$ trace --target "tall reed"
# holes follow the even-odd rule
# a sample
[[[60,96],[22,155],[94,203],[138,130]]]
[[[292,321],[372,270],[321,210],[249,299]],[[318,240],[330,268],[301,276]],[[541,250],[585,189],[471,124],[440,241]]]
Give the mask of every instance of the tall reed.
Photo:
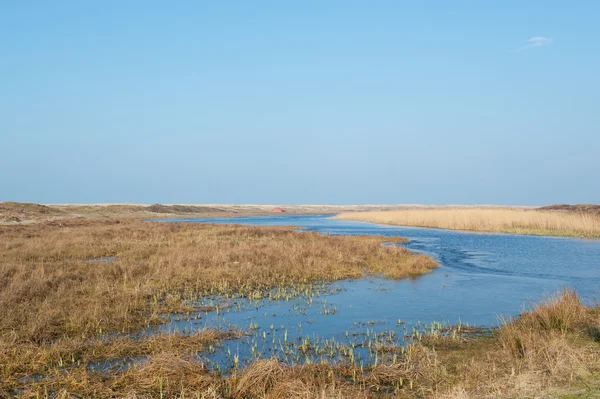
[[[365,212],[349,212],[338,214],[337,219],[364,221],[386,224],[459,230],[536,235],[567,236],[595,238],[600,237],[600,217],[586,213],[573,213],[546,211],[540,211],[532,209],[497,208],[432,208],[430,209],[413,209],[397,211]]]

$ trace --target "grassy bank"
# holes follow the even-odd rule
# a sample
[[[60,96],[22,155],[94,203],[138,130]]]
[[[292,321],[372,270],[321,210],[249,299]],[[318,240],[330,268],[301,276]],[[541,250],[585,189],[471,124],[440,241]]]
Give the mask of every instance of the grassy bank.
[[[200,311],[196,302],[206,296],[258,298],[270,295],[281,298],[311,289],[311,283],[377,275],[398,279],[427,273],[438,265],[426,256],[413,254],[400,247],[381,247],[381,243],[400,239],[377,237],[333,237],[310,233],[299,233],[290,228],[266,228],[216,225],[151,223],[130,219],[84,219],[80,218],[0,227],[0,379],[0,393],[32,385],[21,378],[39,374],[52,380],[51,386],[63,378],[65,370],[78,370],[91,362],[141,356],[164,357],[201,352],[207,342],[228,338],[233,332],[206,331],[195,337],[156,337],[146,340],[132,340],[126,335],[147,326],[160,323],[162,315],[183,314]]]
[[[381,359],[377,365],[364,368],[350,360],[335,363],[305,364],[292,366],[283,364],[272,358],[257,360],[246,368],[233,370],[232,375],[223,375],[210,371],[199,358],[208,344],[222,338],[214,332],[204,331],[181,342],[181,338],[165,337],[146,345],[148,360],[131,368],[102,375],[88,370],[84,364],[76,363],[50,369],[42,379],[27,384],[22,397],[101,398],[117,397],[140,398],[228,398],[234,399],[333,398],[511,398],[533,397],[572,398],[598,398],[600,383],[600,355],[598,310],[583,307],[574,293],[567,291],[486,336],[472,337],[467,330],[454,329],[439,331],[421,337],[405,348],[380,347]]]
[[[427,209],[375,212],[354,212],[342,213],[336,217],[343,220],[353,220],[395,225],[436,228],[468,231],[497,232],[517,234],[553,236],[596,238],[600,237],[600,217],[594,214],[579,212],[560,212],[529,209],[493,208],[449,208],[435,209]]]
[[[287,367],[270,360],[259,362],[223,382],[235,398],[333,397],[338,398],[421,398],[426,397],[447,398],[596,397],[600,394],[600,346],[598,342],[599,310],[584,307],[574,292],[564,291],[488,335],[476,338],[458,328],[421,337],[403,350],[393,347],[386,348],[389,356],[382,356],[380,364],[361,371],[352,363],[335,366],[319,365]]]

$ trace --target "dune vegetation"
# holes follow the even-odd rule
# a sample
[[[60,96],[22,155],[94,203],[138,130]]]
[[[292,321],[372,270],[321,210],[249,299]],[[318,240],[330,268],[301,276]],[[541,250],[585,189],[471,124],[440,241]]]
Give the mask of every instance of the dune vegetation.
[[[220,204],[207,205],[197,204],[172,204],[168,205],[160,204],[147,205],[137,204],[60,204],[44,205],[32,203],[12,202],[0,202],[0,224],[9,224],[28,223],[51,219],[57,220],[82,217],[93,218],[101,217],[138,218],[166,218],[179,216],[189,218],[213,218],[272,215],[274,209],[282,208],[284,215],[333,214],[348,211],[383,210],[404,209],[405,205],[287,205],[283,206],[279,205],[242,205]]]
[[[339,214],[335,217],[342,220],[353,220],[395,225],[470,231],[495,232],[530,235],[559,236],[573,237],[596,238],[600,237],[600,215],[588,212],[569,212],[545,210],[514,208],[488,208],[468,207],[462,208],[444,207],[442,208],[412,209],[396,211],[366,212],[347,212]]]
[[[177,205],[166,205],[156,204],[148,206],[144,205],[124,204],[58,205],[44,205],[32,203],[6,202],[0,202],[0,224],[11,224],[52,219],[57,220],[81,217],[131,217],[137,218],[144,217],[152,217],[157,218],[175,215],[184,215],[189,217],[234,216],[236,211],[207,206]]]

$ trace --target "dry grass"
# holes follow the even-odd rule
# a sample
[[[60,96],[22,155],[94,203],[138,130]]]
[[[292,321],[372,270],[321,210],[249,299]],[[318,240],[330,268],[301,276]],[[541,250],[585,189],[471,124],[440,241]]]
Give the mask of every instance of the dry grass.
[[[271,399],[298,398],[482,398],[559,397],[568,393],[593,395],[600,370],[600,346],[596,338],[599,325],[598,310],[584,307],[573,292],[565,291],[556,297],[511,322],[506,322],[495,334],[473,339],[458,339],[458,343],[450,345],[442,341],[455,339],[449,336],[443,339],[416,342],[407,348],[397,360],[361,370],[354,364],[331,365],[323,364],[287,366],[274,359],[257,360],[245,369],[235,370],[231,376],[222,376],[209,372],[200,361],[173,348],[153,354],[145,364],[101,378],[81,367],[73,369],[69,374],[54,374],[54,379],[32,385],[27,392],[28,397],[44,397],[44,390],[50,386],[54,392],[62,392],[69,397],[119,397],[154,398],[165,397],[192,398]]]
[[[102,331],[132,331],[156,319],[159,314],[189,311],[189,301],[211,293],[232,294],[247,296],[276,287],[362,277],[367,274],[398,278],[426,273],[437,266],[429,257],[413,254],[402,248],[381,246],[381,242],[400,239],[377,237],[343,237],[323,236],[316,233],[299,233],[290,228],[266,228],[216,225],[151,223],[129,220],[73,220],[41,224],[0,227],[0,280],[5,283],[0,288],[0,308],[5,316],[0,319],[0,338],[17,335],[18,339],[43,342],[68,334],[90,336]]]
[[[292,367],[286,366],[274,360],[257,360],[246,369],[234,375],[226,381],[232,399],[261,399],[265,398],[272,399],[297,398],[368,398],[371,394],[358,384],[351,384],[344,374],[344,369],[337,369],[326,364],[296,366]]]
[[[337,219],[365,221],[386,224],[471,231],[494,232],[535,235],[564,236],[595,238],[600,237],[600,216],[583,212],[578,213],[570,212],[541,211],[530,209],[489,208],[452,208],[434,209],[428,209],[408,210],[384,212],[361,212],[343,213],[337,216]]]
[[[219,375],[209,371],[190,348],[195,346],[181,343],[180,338],[160,337],[150,344],[145,344],[148,361],[135,367],[103,376],[89,371],[82,365],[50,370],[45,379],[28,384],[21,396],[29,398],[49,397],[86,398],[126,397],[131,398],[214,398],[249,399],[318,398],[497,398],[520,397],[556,397],[568,393],[592,393],[600,366],[600,346],[597,339],[600,325],[598,310],[584,307],[573,292],[564,292],[513,321],[507,322],[492,335],[471,339],[458,338],[451,345],[445,340],[454,340],[453,336],[416,342],[403,351],[397,360],[361,370],[356,364],[329,365],[325,363],[295,366],[285,365],[274,359],[257,360],[245,369],[235,370],[231,376]],[[214,332],[206,331],[190,338],[198,347],[219,338]]]
[[[554,392],[552,396],[568,391],[588,390],[583,380],[595,380],[600,368],[600,347],[597,340],[597,332],[600,325],[596,309],[590,309],[582,306],[575,292],[564,291],[553,298],[511,322],[504,323],[484,357],[465,364],[463,381],[458,384],[468,392],[480,392],[481,395],[509,397],[514,396],[538,395],[542,392]],[[486,389],[482,389],[481,378],[487,379]]]
[[[6,224],[29,223],[42,221],[81,218],[115,217],[124,218],[161,218],[182,216],[188,218],[202,218],[271,215],[272,207],[264,206],[257,206],[247,207],[227,205],[219,206],[189,205],[168,205],[156,204],[148,206],[144,205],[124,204],[57,205],[43,205],[30,203],[0,202],[0,224]],[[304,207],[294,207],[288,211],[295,214],[302,214],[315,213],[315,211]]]
[[[504,325],[492,335],[476,338],[446,336],[421,339],[403,351],[391,348],[394,358],[384,358],[376,367],[361,369],[354,363],[287,366],[273,359],[259,360],[227,377],[210,371],[201,360],[207,346],[235,336],[235,332],[204,330],[192,335],[160,335],[135,339],[123,334],[160,321],[160,314],[192,311],[195,299],[210,293],[251,296],[271,288],[300,286],[315,281],[359,278],[367,274],[381,274],[396,278],[424,273],[437,266],[428,258],[411,254],[402,248],[382,248],[383,237],[331,237],[279,228],[149,223],[132,220],[88,219],[0,227],[0,390],[0,398],[11,397],[16,392],[23,398],[294,398],[439,398],[553,397],[566,392],[591,391],[600,371],[600,310],[583,307],[575,294],[567,291]],[[102,374],[89,370],[89,363],[124,358],[142,358],[146,360],[129,369]],[[20,380],[24,377],[39,374],[40,380]]]
[[[28,203],[6,202],[0,202],[0,222],[19,222],[23,220],[54,217],[59,216],[66,216],[65,212],[56,208],[38,204]]]
[[[600,216],[600,205],[596,204],[582,204],[576,205],[560,204],[556,204],[558,205],[553,205],[536,208],[536,210],[543,211],[563,212],[567,213],[590,214],[597,216]]]
[[[173,353],[203,349],[200,341],[223,339],[223,335],[208,331],[197,337],[180,337],[172,344],[166,337],[140,342],[124,338],[113,340],[108,344],[102,343],[107,334],[134,332],[145,326],[161,322],[161,315],[193,312],[195,300],[213,294],[252,297],[259,296],[274,288],[299,287],[319,281],[332,281],[349,278],[360,278],[367,274],[401,278],[427,273],[438,265],[428,257],[413,254],[402,248],[381,246],[382,241],[399,240],[380,237],[333,237],[310,233],[299,233],[290,228],[267,228],[215,225],[151,223],[128,219],[72,219],[25,225],[0,226],[0,377],[3,384],[12,386],[24,375],[51,370],[67,360],[73,364],[121,357],[156,355],[158,347],[171,348]]]
[[[583,381],[596,381],[600,368],[600,346],[598,342],[598,329],[600,325],[597,310],[584,307],[574,292],[564,291],[554,298],[537,306],[533,311],[525,313],[514,321],[508,322],[490,336],[464,340],[459,339],[451,345],[444,340],[453,341],[452,337],[417,342],[407,349],[406,355],[394,364],[376,366],[365,378],[374,386],[392,387],[399,381],[403,381],[402,388],[394,393],[399,397],[485,398],[536,397],[555,397],[568,392],[589,391],[592,387]]]

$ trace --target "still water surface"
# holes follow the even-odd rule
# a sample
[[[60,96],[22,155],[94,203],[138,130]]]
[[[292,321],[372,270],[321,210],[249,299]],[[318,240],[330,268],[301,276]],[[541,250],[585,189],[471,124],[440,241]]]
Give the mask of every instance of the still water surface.
[[[334,235],[370,235],[399,236],[408,238],[407,248],[432,256],[441,264],[440,268],[416,280],[407,279],[396,281],[375,278],[337,282],[326,286],[321,296],[309,303],[305,297],[286,301],[262,301],[259,306],[239,300],[223,311],[204,314],[197,320],[180,321],[176,318],[160,327],[160,331],[193,331],[203,327],[235,327],[243,331],[254,330],[250,337],[228,342],[212,356],[216,363],[231,361],[231,353],[239,355],[243,363],[260,353],[262,357],[274,354],[291,363],[301,361],[288,352],[286,342],[329,340],[348,344],[354,342],[358,346],[374,334],[389,335],[397,345],[413,330],[437,322],[448,324],[467,323],[471,325],[492,327],[498,325],[500,319],[514,316],[563,287],[575,289],[590,304],[600,297],[600,240],[471,233],[434,229],[387,226],[369,223],[335,220],[326,215],[314,216],[278,216],[211,219],[171,219],[163,221],[198,223],[239,224],[261,226],[296,226],[305,230]],[[369,354],[366,350],[363,355],[367,364]]]

